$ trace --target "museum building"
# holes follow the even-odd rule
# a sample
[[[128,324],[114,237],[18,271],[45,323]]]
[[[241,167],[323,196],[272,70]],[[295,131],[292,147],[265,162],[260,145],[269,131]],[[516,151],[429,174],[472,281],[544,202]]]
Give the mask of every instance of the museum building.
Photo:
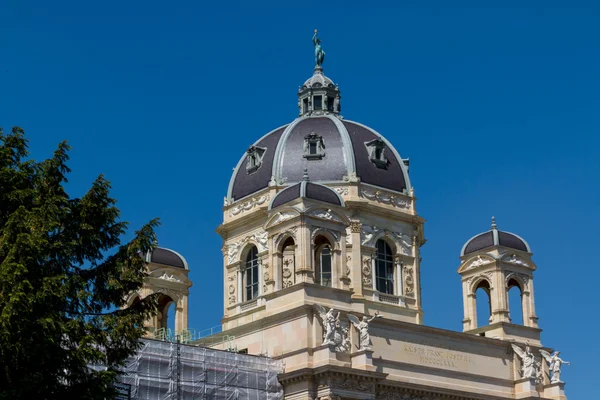
[[[464,314],[462,333],[423,325],[420,247],[425,243],[424,220],[417,212],[417,198],[408,174],[409,163],[384,136],[366,125],[341,117],[341,90],[323,71],[324,54],[314,33],[316,68],[298,91],[298,118],[258,138],[241,157],[231,178],[223,210],[223,222],[217,230],[223,239],[223,307],[222,332],[192,343],[198,346],[220,348],[223,337],[234,338],[236,351],[280,361],[277,377],[284,399],[489,399],[566,399],[560,373],[563,360],[542,344],[535,309],[534,272],[537,268],[528,243],[518,235],[500,230],[493,219],[490,229],[469,239],[460,251],[458,273],[462,283]],[[187,327],[189,277],[187,261],[174,251],[159,248],[147,256],[151,276],[139,296],[160,291],[162,312],[147,324],[153,332],[165,326],[167,306],[175,302],[176,331],[185,332]],[[520,290],[523,324],[513,323],[509,310],[508,291],[515,286]],[[477,321],[476,294],[482,288],[490,300],[490,321]]]

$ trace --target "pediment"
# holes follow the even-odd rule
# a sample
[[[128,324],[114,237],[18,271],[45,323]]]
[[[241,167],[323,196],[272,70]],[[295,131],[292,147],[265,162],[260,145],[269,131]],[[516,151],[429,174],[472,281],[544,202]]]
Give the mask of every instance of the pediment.
[[[266,229],[282,223],[297,217],[300,215],[300,212],[294,208],[289,208],[278,211],[269,217],[265,226]]]
[[[497,260],[493,257],[488,255],[477,255],[470,258],[462,263],[458,270],[458,273],[462,273],[466,271],[474,269],[481,266],[490,264],[495,262]]]

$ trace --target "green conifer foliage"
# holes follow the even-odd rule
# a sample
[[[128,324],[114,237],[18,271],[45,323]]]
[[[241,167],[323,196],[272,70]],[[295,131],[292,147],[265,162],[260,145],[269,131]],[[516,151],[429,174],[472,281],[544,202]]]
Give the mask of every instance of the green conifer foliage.
[[[145,334],[144,321],[156,313],[156,297],[152,295],[122,311],[127,295],[140,289],[147,274],[145,262],[141,255],[153,249],[156,239],[154,230],[159,221],[152,220],[136,232],[132,240],[122,245],[121,238],[126,231],[127,223],[119,220],[120,212],[109,194],[110,184],[102,175],[97,178],[82,198],[71,198],[65,191],[69,145],[60,143],[51,158],[37,163],[28,159],[28,142],[21,128],[13,128],[11,133],[0,132],[0,399],[105,399],[113,396],[112,384],[126,358],[134,354],[139,347],[138,339]],[[88,368],[89,364],[103,364],[106,370],[96,371]]]

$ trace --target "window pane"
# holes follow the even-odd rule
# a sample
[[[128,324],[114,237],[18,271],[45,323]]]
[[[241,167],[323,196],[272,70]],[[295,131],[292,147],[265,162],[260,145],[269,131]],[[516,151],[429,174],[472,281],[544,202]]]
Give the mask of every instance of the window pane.
[[[331,248],[328,246],[324,246],[321,251],[320,258],[320,281],[321,285],[331,287]]]
[[[328,96],[327,101],[327,107],[328,111],[334,111],[333,109],[334,101],[334,97],[332,97]]]
[[[317,143],[315,142],[310,142],[309,145],[309,154],[314,155],[318,154],[317,153]]]
[[[382,240],[378,240],[376,244],[377,251],[376,258],[376,265],[375,269],[376,277],[376,289],[383,293],[390,294],[394,294],[394,270],[393,255],[391,249],[387,243]]]
[[[314,109],[317,110],[321,110],[322,108],[322,96],[314,96]]]

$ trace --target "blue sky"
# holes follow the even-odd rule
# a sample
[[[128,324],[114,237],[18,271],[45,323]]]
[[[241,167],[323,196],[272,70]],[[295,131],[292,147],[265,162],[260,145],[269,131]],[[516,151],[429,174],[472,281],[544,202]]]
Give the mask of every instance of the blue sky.
[[[49,156],[57,143],[66,138],[72,147],[69,190],[73,196],[81,196],[100,172],[110,180],[124,219],[134,228],[154,217],[161,217],[160,244],[182,253],[189,262],[192,281],[190,326],[200,330],[218,325],[222,312],[222,272],[221,239],[214,231],[222,220],[221,207],[233,167],[250,144],[270,130],[291,121],[297,115],[296,90],[313,71],[312,30],[318,27],[326,54],[325,73],[341,86],[344,117],[369,125],[387,137],[403,157],[411,159],[411,175],[428,241],[422,249],[422,282],[426,324],[460,331],[463,313],[458,254],[466,239],[489,228],[491,215],[496,215],[499,228],[522,235],[531,245],[538,268],[535,274],[536,305],[544,344],[559,349],[572,366],[566,366],[563,374],[571,400],[588,395],[597,375],[598,348],[591,345],[599,327],[593,311],[597,307],[599,199],[600,65],[600,6],[595,2],[503,2],[501,7],[486,2],[320,2],[296,2],[296,7],[264,2],[129,1],[125,2],[25,2],[6,0],[0,4],[0,127],[23,126],[31,140],[32,155],[38,159]]]

